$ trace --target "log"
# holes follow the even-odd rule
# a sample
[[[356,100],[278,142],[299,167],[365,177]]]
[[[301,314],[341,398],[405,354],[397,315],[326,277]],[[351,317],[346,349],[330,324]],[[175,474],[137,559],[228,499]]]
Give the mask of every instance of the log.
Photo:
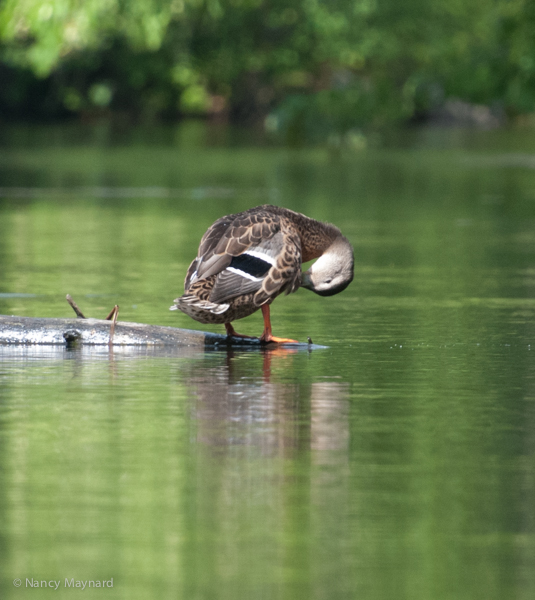
[[[157,326],[138,323],[86,318],[37,318],[0,315],[0,345],[48,345],[75,346],[82,345],[103,346],[164,346],[208,348],[227,347],[238,347],[257,348],[266,347],[257,339],[238,338],[207,332],[162,326]],[[275,345],[300,349],[325,348],[311,343],[301,343],[297,344],[281,344]],[[270,343],[267,347],[274,347]]]

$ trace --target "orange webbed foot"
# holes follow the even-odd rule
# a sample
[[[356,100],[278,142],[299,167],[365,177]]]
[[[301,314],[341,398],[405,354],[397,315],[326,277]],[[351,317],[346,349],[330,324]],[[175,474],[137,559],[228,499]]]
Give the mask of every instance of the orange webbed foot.
[[[293,339],[277,337],[272,335],[271,333],[267,334],[264,333],[260,338],[260,342],[264,344],[272,343],[279,344],[299,344],[299,341]]]

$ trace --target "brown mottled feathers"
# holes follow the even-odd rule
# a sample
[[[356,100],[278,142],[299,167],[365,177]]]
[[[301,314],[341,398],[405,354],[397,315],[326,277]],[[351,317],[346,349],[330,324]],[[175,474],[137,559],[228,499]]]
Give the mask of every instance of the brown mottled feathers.
[[[224,217],[215,222],[204,235],[199,246],[198,257],[189,268],[185,284],[186,291],[195,291],[188,289],[193,275],[196,271],[197,281],[208,280],[204,285],[195,288],[196,293],[206,297],[209,284],[212,288],[209,299],[215,302],[224,302],[241,294],[255,291],[254,302],[257,308],[284,289],[289,293],[296,290],[300,285],[301,245],[299,235],[279,216],[268,209],[272,208],[267,206]],[[273,257],[275,263],[262,282],[242,282],[241,288],[237,288],[224,294],[218,293],[218,283],[225,281],[223,272],[231,263],[232,259],[251,249],[264,245],[280,233],[282,236],[279,254]],[[213,280],[211,276],[219,274],[219,278]]]
[[[264,205],[240,213],[220,218],[208,229],[201,240],[196,258],[189,267],[185,281],[185,295],[175,300],[176,307],[201,322],[226,323],[253,313],[262,305],[270,302],[282,292],[290,293],[295,291],[301,286],[301,263],[320,257],[334,239],[341,235],[339,230],[334,226],[316,221],[303,215],[284,208],[268,205]]]

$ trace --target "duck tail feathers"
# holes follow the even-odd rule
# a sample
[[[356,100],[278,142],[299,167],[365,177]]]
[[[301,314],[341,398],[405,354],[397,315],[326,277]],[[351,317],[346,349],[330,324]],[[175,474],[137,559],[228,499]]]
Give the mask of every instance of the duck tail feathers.
[[[230,304],[226,303],[218,304],[205,300],[201,300],[194,296],[185,295],[174,300],[174,305],[170,307],[170,310],[180,310],[188,314],[188,308],[194,308],[210,312],[217,315],[221,314],[228,310]]]

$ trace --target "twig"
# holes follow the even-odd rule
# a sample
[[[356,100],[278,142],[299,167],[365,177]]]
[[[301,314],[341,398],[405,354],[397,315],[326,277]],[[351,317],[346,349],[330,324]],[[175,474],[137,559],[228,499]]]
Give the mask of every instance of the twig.
[[[117,305],[116,304],[106,319],[107,320],[111,320],[112,322],[110,328],[109,342],[108,343],[110,347],[113,345],[113,339],[114,335],[115,327],[117,320],[119,310],[119,306]]]
[[[72,298],[68,293],[66,296],[67,303],[68,302],[75,312],[77,316],[77,318],[85,319],[86,318]]]

